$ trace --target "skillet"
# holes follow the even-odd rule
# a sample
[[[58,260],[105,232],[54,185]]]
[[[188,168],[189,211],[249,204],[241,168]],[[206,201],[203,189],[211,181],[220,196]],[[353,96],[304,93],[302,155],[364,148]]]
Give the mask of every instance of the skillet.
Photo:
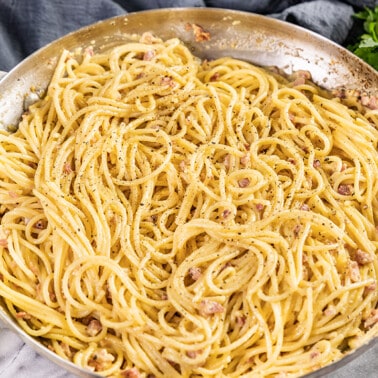
[[[357,57],[342,47],[319,35],[300,27],[281,21],[252,13],[212,8],[169,8],[135,13],[104,20],[71,33],[45,46],[24,60],[0,80],[0,128],[11,129],[16,126],[24,110],[24,104],[47,87],[53,72],[57,58],[63,49],[74,51],[78,48],[92,47],[96,52],[104,51],[129,40],[136,34],[140,35],[144,32],[152,32],[163,39],[178,37],[200,58],[207,59],[230,56],[264,66],[276,66],[287,74],[299,70],[311,71],[313,82],[327,89],[344,88],[376,93],[378,86],[378,73]],[[39,353],[65,369],[81,377],[99,377],[99,375],[82,369],[56,355],[33,338],[25,334],[11,317],[6,309],[4,301],[0,297],[0,319],[24,341]],[[336,370],[374,346],[378,345],[377,337],[341,360],[307,375],[307,378],[319,377]],[[210,41],[197,41],[192,29],[187,27],[188,23],[199,25],[210,34]]]

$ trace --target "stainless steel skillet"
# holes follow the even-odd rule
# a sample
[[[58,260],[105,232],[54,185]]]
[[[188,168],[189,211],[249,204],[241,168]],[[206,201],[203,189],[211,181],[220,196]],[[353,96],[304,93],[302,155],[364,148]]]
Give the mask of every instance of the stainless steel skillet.
[[[0,80],[0,129],[16,125],[23,111],[24,101],[32,90],[45,89],[49,82],[58,56],[63,49],[74,50],[79,47],[92,46],[95,51],[106,50],[129,39],[132,35],[150,31],[164,39],[178,37],[191,47],[193,53],[203,58],[216,58],[222,56],[230,56],[246,60],[262,66],[276,66],[288,73],[301,69],[311,71],[314,82],[328,89],[342,87],[377,92],[378,86],[378,73],[358,58],[338,45],[314,33],[294,25],[255,14],[221,9],[201,8],[178,8],[157,10],[135,13],[106,20],[89,26],[67,35],[37,51],[22,62]],[[46,357],[73,373],[82,377],[94,377],[98,375],[83,370],[59,357],[45,348],[37,341],[24,333],[10,317],[3,300],[0,297],[0,319],[26,342]],[[360,354],[378,344],[376,339],[338,362],[313,373],[307,377],[319,377],[335,370]],[[210,40],[197,41],[192,29],[188,25],[197,24],[210,34]]]

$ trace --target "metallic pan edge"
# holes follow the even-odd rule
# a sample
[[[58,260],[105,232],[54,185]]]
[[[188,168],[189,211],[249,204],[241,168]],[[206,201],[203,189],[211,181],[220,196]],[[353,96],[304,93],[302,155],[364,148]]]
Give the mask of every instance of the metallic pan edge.
[[[216,58],[222,56],[230,56],[249,61],[258,65],[279,67],[287,73],[301,69],[310,71],[315,82],[325,88],[347,87],[376,92],[378,87],[378,73],[372,68],[347,50],[329,40],[303,28],[281,21],[252,13],[212,8],[171,8],[134,13],[105,20],[71,33],[53,42],[37,51],[22,62],[0,80],[0,128],[16,125],[23,111],[24,99],[32,88],[45,89],[52,75],[57,58],[63,49],[74,50],[79,47],[92,46],[95,51],[105,50],[128,40],[132,34],[140,34],[149,30],[164,39],[178,37],[189,46],[194,54],[202,58]],[[67,370],[81,377],[98,377],[99,375],[87,372],[57,356],[37,341],[24,333],[6,311],[4,301],[0,298],[0,319],[38,352]],[[374,345],[378,339],[375,339],[341,360],[306,376],[310,378],[319,377],[344,365]],[[192,32],[184,27],[188,23],[198,24],[211,33],[211,41],[196,42]]]
[[[4,128],[9,125],[16,125],[22,112],[24,96],[33,88],[46,88],[51,77],[56,59],[63,49],[73,50],[78,47],[93,45],[94,49],[103,50],[128,39],[126,34],[141,33],[148,30],[154,32],[163,38],[179,37],[192,48],[193,53],[203,58],[214,58],[227,55],[246,60],[259,65],[277,66],[287,72],[300,69],[309,70],[312,74],[315,82],[328,89],[343,86],[368,90],[376,90],[378,86],[378,76],[376,71],[344,48],[317,34],[295,25],[264,16],[243,12],[211,8],[172,8],[134,13],[102,21],[69,34],[47,45],[24,60],[0,81],[0,127]],[[186,30],[185,26],[188,22],[199,24],[211,33],[211,41],[195,42],[192,31]]]

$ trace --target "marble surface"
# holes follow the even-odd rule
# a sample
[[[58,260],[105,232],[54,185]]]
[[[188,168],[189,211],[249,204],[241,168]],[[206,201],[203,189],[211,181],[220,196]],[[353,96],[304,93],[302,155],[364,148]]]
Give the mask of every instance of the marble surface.
[[[50,361],[39,355],[31,348],[24,343],[16,334],[5,328],[0,324],[0,378],[75,378],[75,376],[67,372]]]
[[[18,336],[0,324],[0,378],[75,378],[75,375],[68,373],[50,361],[39,355],[31,348],[20,340]],[[378,343],[376,346],[334,373],[324,375],[324,378],[378,378]]]

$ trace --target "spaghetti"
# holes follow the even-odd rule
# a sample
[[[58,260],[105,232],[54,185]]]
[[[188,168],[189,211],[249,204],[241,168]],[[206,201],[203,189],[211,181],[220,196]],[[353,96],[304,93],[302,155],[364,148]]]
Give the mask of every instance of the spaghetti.
[[[0,295],[23,330],[35,337],[60,356],[104,376],[145,377],[295,377],[310,372],[337,360],[378,334],[377,286],[378,154],[378,111],[366,109],[357,102],[345,104],[316,87],[307,77],[293,81],[231,57],[201,62],[176,38],[164,42],[147,34],[138,41],[127,43],[100,55],[87,50],[80,56],[63,52],[44,98],[29,107],[15,133],[0,131]]]

